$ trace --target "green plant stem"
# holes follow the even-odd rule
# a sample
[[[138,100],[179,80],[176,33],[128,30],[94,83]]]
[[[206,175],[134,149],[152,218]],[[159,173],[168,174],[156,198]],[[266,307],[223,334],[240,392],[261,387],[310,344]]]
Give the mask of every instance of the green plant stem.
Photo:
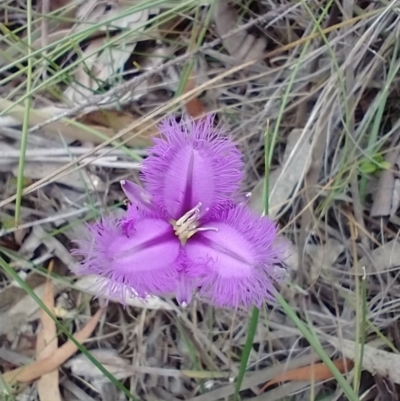
[[[20,218],[20,210],[22,199],[22,193],[24,181],[25,157],[27,145],[29,122],[29,116],[31,105],[31,96],[27,96],[25,100],[25,106],[20,149],[20,154],[18,170],[15,213],[15,226],[18,226]],[[26,89],[27,94],[31,92],[32,82],[32,56],[31,58],[32,46],[32,0],[27,0],[27,26],[28,48],[27,78]]]
[[[251,314],[250,323],[248,327],[248,331],[245,344],[241,358],[240,366],[238,375],[236,380],[235,387],[234,399],[239,401],[239,394],[240,390],[246,371],[248,362],[252,348],[255,335],[258,323],[259,313],[259,309],[256,307],[254,307]]]

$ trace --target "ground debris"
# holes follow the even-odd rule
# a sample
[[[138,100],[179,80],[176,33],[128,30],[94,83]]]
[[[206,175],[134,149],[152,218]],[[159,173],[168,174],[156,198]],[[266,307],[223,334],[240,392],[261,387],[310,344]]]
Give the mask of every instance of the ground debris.
[[[269,215],[276,221],[286,242],[281,245],[286,260],[275,269],[286,272],[276,286],[298,317],[309,326],[332,360],[342,356],[353,359],[357,329],[365,334],[365,352],[359,398],[397,399],[396,348],[400,348],[398,302],[400,288],[398,232],[400,228],[398,160],[399,104],[398,2],[310,2],[234,0],[169,2],[107,1],[83,0],[33,1],[34,11],[27,14],[26,1],[5,0],[0,5],[0,256],[10,269],[0,269],[0,370],[3,375],[21,367],[36,366],[35,351],[44,315],[35,300],[26,291],[32,289],[39,299],[46,300],[46,280],[48,276],[53,288],[53,312],[69,333],[79,332],[102,305],[101,286],[94,277],[75,278],[79,260],[70,253],[75,240],[85,238],[86,225],[104,215],[119,215],[127,206],[120,180],[139,181],[138,172],[148,147],[159,134],[159,120],[174,114],[182,122],[215,111],[217,125],[225,127],[244,154],[246,180],[241,191],[253,193],[249,201],[255,211],[263,212],[265,172],[269,180]],[[210,401],[233,397],[250,320],[249,311],[217,309],[196,299],[184,310],[171,298],[151,297],[146,302],[130,297],[124,307],[111,298],[95,330],[84,346],[138,399]],[[284,373],[319,362],[311,346],[278,302],[263,303],[240,395],[241,399],[265,400],[343,397],[337,383],[286,383],[259,396],[260,386]],[[58,372],[61,397],[66,401],[122,400],[127,397],[82,353],[72,350],[51,367]],[[27,383],[21,383],[12,399],[31,401],[39,398],[35,381],[40,375],[30,375]],[[57,351],[70,342],[65,335],[57,329]],[[16,201],[17,180],[24,184],[20,207]],[[375,346],[376,335],[387,340],[385,348]],[[48,275],[49,260],[54,260],[54,274]],[[359,318],[365,301],[365,317]],[[21,217],[15,225],[16,210]],[[25,135],[27,150],[22,152]]]

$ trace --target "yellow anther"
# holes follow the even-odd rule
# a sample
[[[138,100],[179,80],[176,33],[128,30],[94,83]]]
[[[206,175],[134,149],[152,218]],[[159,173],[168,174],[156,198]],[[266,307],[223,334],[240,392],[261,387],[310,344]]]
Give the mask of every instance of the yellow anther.
[[[217,228],[207,227],[199,227],[200,209],[202,205],[200,201],[194,208],[190,210],[177,220],[170,220],[173,227],[175,234],[179,239],[182,245],[185,245],[188,239],[192,237],[196,232],[209,230],[213,230],[217,231]]]

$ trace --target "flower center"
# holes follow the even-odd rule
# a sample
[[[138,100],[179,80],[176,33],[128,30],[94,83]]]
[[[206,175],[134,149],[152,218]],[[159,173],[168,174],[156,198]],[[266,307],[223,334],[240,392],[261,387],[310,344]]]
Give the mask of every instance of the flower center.
[[[218,231],[218,229],[213,227],[199,227],[200,207],[201,209],[202,204],[200,201],[195,207],[190,210],[177,220],[172,220],[170,221],[173,227],[175,234],[179,239],[182,245],[185,245],[188,239],[192,237],[196,233],[202,231],[206,231],[210,230],[214,231]]]

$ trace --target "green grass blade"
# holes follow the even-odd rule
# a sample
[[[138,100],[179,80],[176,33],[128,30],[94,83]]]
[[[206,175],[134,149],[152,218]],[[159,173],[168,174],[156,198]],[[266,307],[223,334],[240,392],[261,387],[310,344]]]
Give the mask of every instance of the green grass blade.
[[[367,320],[367,295],[366,280],[365,267],[363,267],[363,273],[364,273],[361,277],[357,276],[355,277],[356,283],[358,283],[361,279],[361,289],[359,283],[356,287],[356,291],[360,293],[357,297],[359,300],[361,297],[361,308],[356,308],[356,314],[358,331],[356,339],[356,343],[359,342],[360,346],[359,350],[357,349],[354,367],[354,372],[353,387],[355,392],[358,392],[360,387],[361,381],[362,365],[364,353],[364,346],[366,342]]]
[[[347,397],[348,401],[359,401],[359,398],[345,378],[340,372],[334,364],[323,348],[316,336],[311,333],[308,329],[303,321],[301,321],[297,315],[283,297],[278,293],[275,295],[278,302],[284,311],[288,316],[295,324],[301,333],[331,372],[334,377],[337,381],[340,386]]]
[[[15,226],[18,226],[20,218],[20,210],[22,199],[22,193],[24,181],[25,156],[27,145],[29,122],[29,115],[31,107],[32,96],[27,96],[25,100],[25,106],[21,140],[20,149],[20,155],[18,168],[16,197],[15,216]],[[31,91],[32,83],[32,75],[33,69],[32,62],[33,58],[29,56],[32,50],[32,39],[31,35],[32,29],[32,0],[27,0],[27,25],[28,47],[27,81],[26,88],[26,92],[28,95]]]
[[[247,368],[248,362],[252,348],[255,335],[258,323],[259,313],[259,308],[254,307],[251,315],[250,322],[248,327],[248,331],[245,344],[241,358],[238,376],[236,380],[235,387],[234,399],[239,401],[239,394],[240,390]]]

